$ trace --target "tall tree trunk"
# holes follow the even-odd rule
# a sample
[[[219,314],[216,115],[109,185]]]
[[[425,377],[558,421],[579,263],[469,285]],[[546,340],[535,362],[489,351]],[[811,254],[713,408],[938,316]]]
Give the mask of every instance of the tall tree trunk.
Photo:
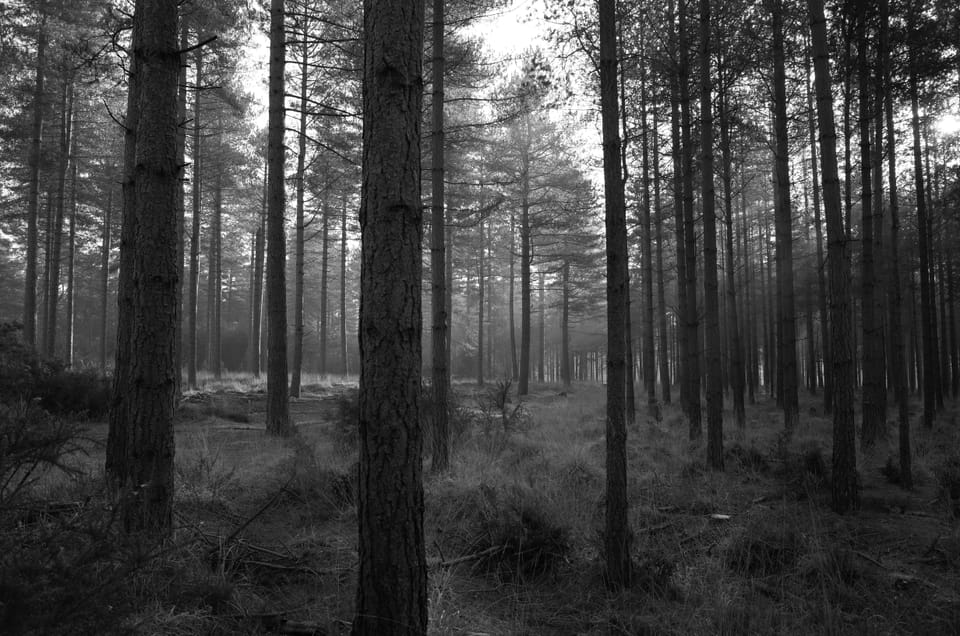
[[[512,380],[519,380],[519,370],[517,356],[516,338],[515,317],[515,249],[514,238],[516,229],[515,216],[511,209],[510,218],[510,227],[509,270],[508,315],[510,337],[509,339]]]
[[[477,384],[481,386],[484,384],[484,356],[485,352],[484,333],[484,322],[485,318],[484,311],[485,287],[487,283],[485,265],[486,239],[484,217],[481,215],[478,222],[479,238],[480,238],[478,256],[479,260],[478,267],[478,302],[477,306],[478,318],[478,329],[477,334],[478,338],[477,359]]]
[[[136,205],[137,197],[136,184],[137,134],[140,111],[140,94],[142,56],[134,54],[130,60],[126,114],[123,123],[124,142],[122,164],[122,211],[117,292],[117,338],[108,427],[108,436],[105,461],[105,473],[109,484],[119,497],[124,497],[130,484],[140,483],[132,480],[133,472],[128,460],[135,432],[130,426],[133,407],[131,396],[133,390],[130,370],[135,362],[133,358],[133,335],[136,306],[136,284],[134,272],[138,218]],[[135,4],[135,22],[129,50],[136,52],[143,46],[141,24],[144,0],[137,0]]]
[[[284,0],[271,0],[269,85],[268,162],[268,192],[266,278],[267,285],[268,343],[266,430],[271,434],[285,437],[293,434],[294,427],[289,414],[287,347],[287,326],[285,217],[285,158],[284,131],[285,109],[284,105],[285,89],[284,66],[285,57]]]
[[[342,373],[345,377],[349,373],[348,354],[346,335],[346,270],[347,238],[347,202],[345,197],[342,202],[340,230],[341,228],[340,247],[340,297],[339,318],[340,336],[339,340],[340,344],[340,354],[342,366]]]
[[[68,367],[72,367],[74,362],[75,294],[75,274],[76,228],[78,176],[78,160],[73,158],[71,174],[71,192],[69,210],[70,215],[69,220],[67,255],[66,315],[65,319],[66,325],[65,334],[64,360]]]
[[[626,474],[625,369],[626,324],[628,271],[624,186],[620,169],[619,111],[617,81],[617,55],[614,0],[599,0],[600,63],[599,68],[602,124],[607,268],[607,341],[606,471],[606,517],[604,541],[607,584],[615,589],[631,585],[631,534],[629,526]]]
[[[840,513],[857,508],[859,504],[856,463],[854,406],[854,365],[850,334],[852,327],[850,316],[850,257],[848,239],[843,224],[836,154],[836,137],[829,66],[826,21],[823,8],[823,0],[808,0],[808,4],[812,42],[817,110],[819,125],[824,204],[827,223],[830,294],[830,320],[832,343],[834,391],[832,501],[834,510]]]
[[[326,377],[328,373],[329,314],[328,309],[328,302],[329,294],[328,290],[329,250],[329,243],[330,213],[327,201],[325,196],[322,206],[322,229],[320,299],[320,314],[319,337],[320,341],[319,364],[319,372],[322,377]]]
[[[520,238],[521,242],[520,267],[521,297],[521,318],[520,359],[518,389],[518,396],[528,395],[530,368],[531,328],[531,271],[532,255],[529,194],[530,186],[530,167],[528,151],[530,140],[529,114],[525,113],[524,118],[525,135],[524,140],[525,147],[521,160]],[[619,145],[617,159],[619,163]]]
[[[46,330],[43,349],[48,356],[56,355],[56,342],[63,228],[64,220],[64,210],[66,203],[66,182],[72,154],[73,128],[74,117],[73,98],[74,91],[72,79],[68,78],[64,80],[61,102],[60,152],[57,181],[57,200],[50,242],[50,252],[47,257],[48,262],[47,315],[45,323]]]
[[[888,288],[890,292],[890,328],[893,345],[890,366],[898,409],[898,428],[900,483],[905,489],[913,486],[910,432],[909,398],[906,374],[906,357],[904,351],[905,339],[902,324],[903,307],[900,268],[899,233],[900,229],[897,174],[896,169],[896,141],[894,121],[893,90],[890,55],[889,26],[889,0],[880,0],[880,26],[879,43],[880,65],[882,72],[882,90],[887,142],[888,177],[891,224],[890,245],[890,279]]]
[[[308,102],[309,50],[308,46],[309,36],[305,20],[301,46],[300,111],[296,181],[296,196],[294,294],[294,325],[290,390],[290,397],[300,397],[301,379],[303,361],[304,318],[303,313],[305,250],[305,230],[304,207],[306,156],[306,144],[309,110]]]
[[[936,409],[936,400],[937,355],[933,347],[933,305],[929,259],[930,255],[927,214],[919,114],[918,62],[913,46],[910,50],[909,90],[912,113],[911,121],[914,146],[913,150],[916,193],[917,223],[919,238],[920,286],[921,295],[920,304],[922,337],[923,379],[923,423],[928,429],[933,427]]]
[[[44,102],[44,82],[46,70],[47,28],[46,2],[40,2],[37,30],[37,54],[33,98],[33,115],[29,161],[29,183],[28,188],[26,254],[23,321],[23,339],[29,346],[37,345],[37,292],[38,230],[40,206],[40,198],[39,194]]]
[[[444,117],[444,72],[445,68],[444,45],[444,0],[433,0],[432,47],[432,120],[431,143],[432,162],[431,171],[431,277],[432,371],[431,376],[433,407],[432,461],[431,471],[435,473],[445,471],[449,465],[449,441],[448,394],[450,382],[450,374],[448,346],[448,328],[447,299],[449,282],[446,278],[445,212]]]
[[[267,171],[265,165],[262,199],[258,225],[255,232],[253,266],[253,279],[251,301],[251,330],[249,350],[249,366],[255,378],[259,378],[261,373],[262,325],[263,293],[264,266],[265,254],[265,232],[267,200]]]
[[[218,120],[217,160],[213,194],[214,198],[210,229],[208,263],[208,292],[207,296],[208,314],[207,345],[207,368],[216,380],[220,380],[222,376],[221,321],[222,297],[222,259],[221,241],[222,227],[223,167],[222,120]]]
[[[861,178],[861,308],[863,377],[861,443],[864,449],[870,448],[883,433],[886,423],[884,398],[885,386],[883,359],[883,338],[876,309],[875,290],[873,190],[872,174],[871,121],[873,117],[871,99],[871,79],[867,56],[867,2],[857,2],[857,30],[859,98],[859,122]]]
[[[186,200],[186,142],[187,108],[187,64],[185,59],[181,59],[178,75],[177,116],[177,137],[176,158],[178,169],[177,214],[177,230],[178,270],[176,335],[176,394],[179,399],[182,394],[182,380],[184,361],[183,327],[185,266],[185,222]],[[179,35],[179,47],[182,52],[189,47],[189,30],[187,18],[180,20]]]
[[[419,158],[424,4],[414,0],[366,0],[364,8],[365,51],[363,105],[363,181],[361,211],[362,254],[360,332],[361,370],[360,378],[359,549],[358,593],[352,635],[424,635],[427,630],[427,572],[423,530],[422,441],[420,422],[421,360],[421,261],[422,223]]]
[[[537,376],[538,382],[542,383],[545,382],[545,287],[545,278],[543,270],[538,272],[539,276],[538,303],[538,353]]]
[[[201,167],[202,163],[201,110],[201,85],[203,78],[203,58],[202,47],[198,47],[194,52],[195,74],[195,90],[193,110],[192,149],[192,209],[187,310],[187,383],[189,388],[197,389],[198,344],[197,340],[198,330],[198,312],[199,264],[202,193]]]
[[[672,403],[671,394],[670,354],[665,295],[663,253],[663,208],[661,203],[660,180],[659,143],[657,109],[653,111],[653,131],[654,165],[653,180],[657,265],[657,308],[659,352],[659,362],[661,389],[661,397],[664,404]]]
[[[642,193],[641,216],[642,238],[643,294],[644,299],[643,310],[643,372],[647,401],[648,417],[656,421],[660,421],[660,413],[656,390],[656,363],[654,337],[653,266],[653,250],[651,212],[650,134],[648,127],[647,88],[647,65],[640,65],[641,78],[640,99],[642,170]],[[655,146],[654,153],[659,152]]]
[[[715,470],[723,470],[722,425],[723,395],[719,314],[717,237],[715,204],[713,141],[713,110],[711,98],[712,85],[710,67],[711,0],[700,0],[699,7],[700,32],[701,148],[703,237],[704,247],[704,289],[706,385],[707,419],[707,463]]]
[[[562,280],[562,303],[561,326],[561,359],[560,374],[562,383],[565,388],[569,388],[571,384],[570,353],[569,348],[570,344],[569,325],[570,277],[570,263],[566,259],[563,263],[561,272]]]
[[[776,184],[775,192],[777,279],[778,315],[780,319],[778,343],[779,347],[778,361],[782,376],[784,423],[786,434],[791,435],[799,423],[798,385],[792,233],[793,228],[789,170],[789,147],[786,105],[786,84],[783,30],[783,0],[772,0],[774,76],[774,108],[775,128]]]
[[[687,330],[682,326],[688,312],[688,303],[685,272],[687,259],[685,253],[683,201],[683,168],[681,159],[680,84],[682,76],[679,64],[671,75],[671,148],[673,175],[672,181],[675,224],[675,257],[678,307],[676,313],[677,365],[679,369],[680,401],[684,414],[689,410],[688,349],[695,344],[688,341]],[[676,30],[671,27],[670,36],[670,47],[679,57]],[[685,3],[681,0],[677,13],[683,13]],[[670,13],[673,17],[673,2],[670,1]]]
[[[115,374],[129,393],[120,398],[126,412],[122,444],[108,440],[108,448],[124,450],[119,458],[122,468],[113,475],[120,478],[120,508],[124,529],[129,533],[142,532],[165,535],[172,527],[174,437],[173,425],[176,397],[176,336],[178,272],[177,261],[177,216],[178,168],[176,164],[177,112],[177,82],[180,60],[177,52],[177,5],[173,1],[152,3],[140,1],[136,5],[134,16],[133,54],[137,60],[131,67],[136,78],[129,83],[138,125],[130,138],[135,140],[135,150],[127,167],[135,166],[130,198],[137,231],[126,248],[132,251],[132,303],[120,303],[120,313],[133,312],[120,320],[129,324],[128,354],[119,358]],[[120,431],[111,426],[111,435]]]
[[[103,229],[101,253],[101,274],[100,281],[101,285],[99,339],[99,371],[104,376],[106,372],[108,311],[109,287],[109,271],[112,231],[113,197],[114,189],[111,185],[108,189],[107,202],[103,224]]]
[[[809,133],[811,177],[816,242],[818,305],[821,334],[823,365],[823,402],[825,415],[831,413],[833,396],[831,342],[828,320],[826,274],[826,265],[823,249],[823,226],[821,218],[821,205],[819,171],[817,163],[816,128],[813,94],[809,86],[812,73],[810,56],[807,61],[807,87],[806,92],[808,109],[810,113],[808,129]]]
[[[746,426],[744,396],[744,357],[737,306],[733,216],[733,197],[731,144],[729,128],[729,96],[726,84],[721,82],[718,96],[720,101],[720,126],[726,236],[726,300],[728,328],[730,339],[730,365],[734,418],[738,429],[742,431]]]
[[[691,122],[689,84],[690,65],[686,30],[686,3],[681,1],[679,10],[680,54],[680,95],[682,183],[682,195],[684,242],[684,274],[686,305],[686,312],[683,318],[687,344],[685,368],[687,384],[686,412],[690,439],[698,439],[702,434],[700,396],[701,373],[699,356],[700,328],[697,300],[697,251],[693,204],[693,143],[691,137]]]

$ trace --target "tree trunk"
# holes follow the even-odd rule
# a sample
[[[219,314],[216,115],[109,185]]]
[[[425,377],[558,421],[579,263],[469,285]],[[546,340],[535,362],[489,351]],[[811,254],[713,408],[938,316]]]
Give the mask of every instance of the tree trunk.
[[[779,367],[782,379],[784,425],[787,435],[792,435],[799,422],[798,383],[792,233],[792,209],[790,193],[788,128],[786,108],[786,84],[783,30],[783,0],[772,0],[774,76],[774,108],[775,128],[776,184],[775,192],[777,283],[779,326]]]
[[[198,47],[194,52],[195,70],[195,90],[193,112],[192,147],[192,209],[187,312],[188,325],[187,344],[187,382],[190,389],[197,389],[197,367],[198,360],[197,341],[198,327],[197,323],[198,305],[200,235],[200,220],[202,200],[202,184],[201,175],[202,153],[201,122],[201,83],[203,79],[203,60],[202,47]]]
[[[322,221],[322,229],[320,299],[319,351],[319,374],[325,378],[328,373],[329,314],[328,309],[328,297],[329,243],[330,213],[326,198],[325,197],[321,207]]]
[[[600,64],[599,68],[602,124],[607,270],[607,342],[606,471],[606,517],[604,541],[607,585],[614,589],[629,587],[631,583],[631,533],[629,527],[627,488],[625,404],[625,367],[626,325],[628,270],[624,187],[620,170],[619,112],[617,82],[617,55],[614,0],[599,0]]]
[[[445,212],[444,117],[444,0],[433,0],[432,47],[432,120],[431,143],[432,162],[431,171],[431,277],[432,371],[431,378],[433,405],[432,458],[431,471],[435,473],[445,471],[449,465],[449,439],[448,396],[450,377],[448,346],[448,322],[451,318],[447,313],[448,282],[446,278]]]
[[[266,428],[269,434],[285,437],[294,434],[294,427],[289,414],[287,354],[287,312],[285,259],[285,158],[284,135],[285,108],[284,103],[285,89],[284,66],[285,57],[284,0],[271,0],[269,85],[268,170],[267,256],[266,261],[268,328],[268,355]]]
[[[57,201],[50,242],[50,252],[48,256],[47,304],[46,331],[43,350],[49,356],[56,356],[56,343],[62,243],[67,174],[70,164],[72,152],[74,112],[73,103],[74,88],[70,78],[64,80],[61,109],[60,153],[57,182]]]
[[[78,162],[75,157],[72,163],[71,180],[70,213],[68,235],[67,260],[67,276],[65,330],[65,347],[64,360],[68,367],[72,367],[74,362],[75,292],[76,221],[77,209],[78,169]]]
[[[249,366],[255,378],[259,378],[261,373],[262,318],[263,300],[263,288],[265,249],[265,233],[267,190],[266,185],[267,173],[265,165],[263,191],[259,222],[254,236],[253,275],[251,302],[251,329],[249,349]]]
[[[654,108],[652,129],[654,154],[653,188],[654,198],[657,270],[657,316],[658,322],[659,364],[661,388],[661,397],[664,404],[671,404],[670,347],[668,333],[664,278],[663,247],[663,208],[661,202],[658,121],[657,112]]]
[[[538,353],[537,376],[538,382],[545,383],[545,282],[545,278],[543,270],[539,272],[538,307]]]
[[[477,384],[481,386],[484,384],[484,356],[485,352],[484,335],[484,307],[486,279],[485,263],[486,241],[484,218],[481,214],[478,225],[479,235],[480,238],[478,256],[479,260],[478,269],[478,302],[477,306],[478,318],[478,330],[477,334],[478,338],[477,359]]]
[[[643,292],[644,297],[643,314],[643,371],[647,402],[648,417],[655,421],[660,421],[660,413],[656,390],[656,363],[654,337],[653,268],[653,250],[651,212],[651,190],[650,151],[647,100],[647,67],[641,64],[640,109],[641,124],[642,180],[642,195],[641,216],[642,238]],[[659,152],[655,145],[654,154]]]
[[[208,263],[208,291],[207,295],[208,317],[207,342],[207,368],[216,380],[220,380],[222,376],[221,322],[222,270],[221,254],[222,212],[222,188],[223,167],[222,120],[218,119],[217,160],[213,194],[214,198],[210,229]]]
[[[112,236],[113,193],[114,187],[108,187],[107,202],[103,224],[103,231],[101,253],[101,275],[100,279],[101,285],[99,339],[99,370],[102,376],[106,374],[108,309],[109,289],[109,267]]]
[[[734,247],[732,166],[731,147],[729,128],[729,97],[727,86],[721,82],[718,96],[720,100],[720,125],[726,235],[726,298],[728,330],[730,337],[730,365],[734,418],[738,429],[742,431],[746,427],[744,397],[744,356],[737,305]]]
[[[859,495],[857,482],[854,409],[854,367],[850,333],[852,329],[849,306],[850,300],[850,257],[848,239],[843,223],[836,153],[836,138],[829,66],[826,22],[822,0],[808,0],[814,62],[814,70],[817,110],[819,125],[824,204],[827,223],[830,294],[830,320],[832,343],[834,391],[832,497],[833,509],[841,514],[859,506]]]
[[[521,298],[521,322],[520,359],[518,389],[518,396],[524,396],[528,394],[530,369],[531,327],[531,269],[532,257],[529,192],[530,187],[529,176],[530,164],[525,145],[525,149],[521,161],[521,194],[520,207],[521,211],[520,226],[521,253],[520,258]],[[529,128],[529,114],[524,114],[525,132],[524,143],[529,144],[530,133]],[[617,158],[619,163],[619,146]]]
[[[108,440],[108,447],[122,455],[108,455],[108,469],[111,459],[120,461],[112,475],[119,478],[121,517],[125,531],[169,534],[172,524],[174,438],[173,423],[176,401],[176,336],[178,272],[177,261],[177,216],[178,168],[176,164],[177,114],[177,84],[180,60],[177,51],[177,3],[139,1],[134,14],[133,58],[130,103],[134,107],[125,123],[138,122],[127,141],[136,140],[127,167],[136,166],[127,188],[136,232],[126,246],[133,266],[131,300],[120,304],[121,318],[131,332],[125,348],[121,340],[117,351],[129,348],[127,355],[118,356],[115,377],[123,379],[115,383],[129,392],[118,398],[125,416],[120,425],[123,432],[111,425],[110,434],[120,433],[122,440]]]
[[[911,46],[909,89],[912,113],[913,148],[917,215],[917,225],[919,237],[920,287],[921,297],[920,302],[923,369],[923,423],[928,429],[933,427],[936,409],[936,399],[937,355],[933,347],[933,304],[930,277],[928,227],[920,129],[917,66],[918,62]]]
[[[570,343],[569,328],[570,272],[570,266],[569,261],[564,261],[562,267],[561,273],[562,279],[562,303],[561,326],[561,359],[560,372],[561,378],[564,388],[569,388],[571,384],[570,354],[569,347]]]
[[[885,372],[883,364],[883,338],[876,309],[875,290],[874,233],[871,128],[872,113],[870,71],[867,58],[867,11],[866,2],[857,2],[857,28],[859,99],[859,122],[861,177],[861,316],[863,350],[862,357],[863,375],[861,445],[863,449],[870,449],[883,433],[886,426],[884,397],[885,389]]]
[[[519,372],[517,356],[515,320],[515,251],[514,238],[516,230],[516,226],[514,213],[511,209],[510,220],[510,238],[509,271],[508,314],[510,338],[509,336],[511,368],[511,379],[518,380],[519,376]]]
[[[711,19],[710,0],[700,0],[699,7],[700,32],[701,144],[702,200],[704,260],[705,359],[706,363],[707,441],[707,464],[715,470],[723,470],[723,437],[722,428],[723,394],[719,313],[717,237],[715,202],[713,143],[713,110],[711,98],[712,85],[710,67],[710,39]]]
[[[342,374],[345,376],[349,374],[347,340],[346,339],[346,270],[347,238],[347,202],[345,197],[342,202],[341,218],[340,257],[340,314],[339,318],[340,336],[340,351],[342,367]]]
[[[689,409],[688,348],[694,345],[688,341],[687,330],[683,327],[688,311],[688,303],[685,272],[687,259],[685,254],[683,200],[683,184],[681,154],[682,149],[680,115],[680,81],[683,76],[678,65],[671,77],[671,153],[673,160],[673,203],[675,222],[675,257],[678,306],[675,314],[676,326],[675,330],[678,350],[677,363],[679,370],[680,400],[682,410],[686,413]],[[675,28],[670,30],[671,51],[678,51]],[[682,0],[678,12],[683,13],[685,4]],[[673,4],[671,0],[669,14],[673,15]]]
[[[890,367],[898,409],[898,428],[900,483],[903,488],[912,488],[912,461],[910,443],[910,429],[909,398],[906,374],[906,357],[904,351],[905,339],[902,324],[903,307],[900,268],[899,235],[900,228],[897,175],[896,170],[896,141],[894,119],[892,74],[891,69],[889,33],[889,0],[880,0],[880,25],[879,44],[880,66],[882,70],[882,89],[887,145],[889,200],[891,223],[890,246],[890,279],[889,283],[890,301],[889,315],[892,344]]]
[[[693,143],[691,139],[691,122],[689,84],[690,65],[686,35],[686,3],[681,1],[679,10],[680,54],[680,95],[682,183],[682,195],[684,242],[684,272],[686,312],[683,318],[687,344],[685,368],[687,385],[686,408],[690,439],[698,439],[702,434],[700,396],[701,377],[699,356],[700,330],[699,315],[697,307],[697,251],[693,204]]]
[[[363,109],[363,181],[361,211],[362,255],[360,333],[361,369],[360,379],[359,554],[358,593],[352,635],[419,635],[427,632],[427,573],[423,530],[422,441],[420,422],[421,360],[421,269],[420,130],[424,4],[413,0],[365,1],[364,24],[365,39]]]
[[[303,309],[305,250],[305,230],[304,207],[306,152],[306,142],[309,110],[308,101],[309,58],[308,35],[305,20],[301,46],[300,116],[296,180],[296,211],[295,240],[294,327],[292,353],[293,357],[292,362],[290,386],[290,397],[300,397],[303,356],[304,322]]]
[[[39,194],[44,102],[44,77],[46,70],[47,26],[46,3],[40,2],[37,32],[37,55],[33,99],[33,115],[29,161],[29,177],[27,211],[27,225],[23,323],[23,337],[26,344],[34,347],[37,343],[37,293],[38,229],[40,202]]]

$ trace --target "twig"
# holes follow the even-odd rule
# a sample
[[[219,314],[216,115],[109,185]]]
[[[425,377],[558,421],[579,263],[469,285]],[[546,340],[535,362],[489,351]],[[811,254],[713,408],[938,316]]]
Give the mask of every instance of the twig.
[[[883,564],[878,560],[861,551],[853,550],[854,554],[868,561],[885,570],[889,570],[889,568]]]

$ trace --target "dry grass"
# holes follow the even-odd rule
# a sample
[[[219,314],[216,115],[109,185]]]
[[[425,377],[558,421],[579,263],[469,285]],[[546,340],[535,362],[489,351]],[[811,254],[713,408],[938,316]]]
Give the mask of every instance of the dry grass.
[[[619,593],[607,592],[601,579],[604,498],[604,399],[602,387],[579,385],[562,396],[559,387],[537,387],[523,402],[524,418],[504,431],[499,415],[483,407],[484,391],[456,384],[460,405],[450,472],[427,477],[425,525],[430,572],[430,634],[949,634],[960,624],[960,531],[953,515],[957,430],[915,431],[916,491],[907,494],[888,483],[880,471],[896,448],[891,439],[859,458],[864,489],[864,511],[841,518],[829,511],[830,421],[804,406],[802,427],[788,443],[780,434],[780,415],[772,403],[749,406],[747,431],[727,433],[726,472],[717,474],[704,467],[702,443],[690,441],[677,406],[665,406],[659,421],[640,415],[628,438],[630,522],[634,535],[635,586]],[[349,431],[349,409],[338,402],[343,386],[311,380],[294,410],[301,432],[293,441],[276,440],[262,433],[262,396],[249,378],[238,377],[198,395],[177,426],[178,546],[135,575],[136,607],[123,624],[143,634],[250,634],[266,632],[279,616],[323,627],[327,633],[346,633],[352,613],[356,572],[355,449]],[[241,412],[247,422],[229,416]]]

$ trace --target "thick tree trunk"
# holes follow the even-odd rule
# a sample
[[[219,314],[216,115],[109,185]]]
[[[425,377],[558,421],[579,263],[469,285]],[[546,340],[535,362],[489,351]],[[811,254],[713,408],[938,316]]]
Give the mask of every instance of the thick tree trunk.
[[[431,171],[431,283],[432,367],[431,378],[433,405],[432,458],[431,471],[435,473],[445,471],[449,465],[449,437],[448,396],[450,381],[448,330],[447,298],[449,281],[446,276],[445,209],[444,120],[444,0],[433,0],[432,47],[432,120],[431,143],[432,162]]]
[[[268,161],[268,192],[266,277],[267,283],[268,344],[266,429],[271,435],[287,437],[295,432],[289,413],[288,372],[287,363],[287,309],[285,264],[286,258],[285,229],[285,161],[284,130],[285,110],[284,103],[285,89],[284,66],[285,57],[284,0],[271,0],[269,87]]]
[[[44,82],[46,69],[47,28],[46,2],[40,2],[37,30],[37,54],[33,98],[33,115],[29,161],[29,178],[27,208],[27,225],[23,323],[23,339],[29,346],[37,345],[37,274],[40,198],[39,194],[44,101]]]
[[[779,350],[778,362],[782,380],[784,426],[787,434],[791,435],[799,423],[798,382],[792,235],[793,228],[789,170],[789,145],[786,106],[786,83],[783,29],[783,0],[772,0],[774,76],[774,100],[776,179],[775,197],[778,317],[780,321],[778,338]]]
[[[203,57],[202,47],[196,49],[194,54],[195,70],[195,90],[193,110],[192,149],[192,209],[187,310],[187,386],[194,390],[198,388],[197,379],[198,353],[197,347],[198,323],[199,260],[200,244],[200,220],[202,201],[202,182],[201,178],[202,152],[201,123],[201,83],[203,79]]]
[[[712,85],[710,67],[711,0],[700,0],[699,7],[700,33],[701,153],[704,260],[705,358],[706,364],[707,440],[707,465],[716,470],[723,470],[723,395],[719,314],[717,237],[715,202],[713,139],[713,108],[711,98]]]
[[[833,509],[841,514],[859,506],[858,480],[856,462],[854,406],[854,358],[850,334],[852,327],[850,316],[850,257],[848,239],[843,223],[836,153],[836,138],[828,54],[827,29],[822,0],[808,0],[809,17],[811,26],[817,111],[819,124],[824,203],[827,223],[830,293],[830,320],[832,343],[834,392],[832,496]]]
[[[362,255],[360,331],[360,450],[358,519],[359,531],[359,566],[356,614],[352,627],[353,635],[419,635],[427,632],[427,573],[423,531],[422,442],[420,423],[421,362],[421,241],[420,160],[419,156],[422,72],[423,3],[412,0],[364,1],[365,64],[363,100],[363,182],[361,211]]]
[[[626,367],[624,349],[627,345],[625,329],[626,324],[628,271],[624,186],[620,169],[619,112],[617,82],[617,55],[614,0],[599,0],[600,64],[599,68],[602,124],[607,268],[607,345],[606,468],[606,517],[604,541],[607,584],[614,589],[631,586],[631,535],[629,524],[627,492],[625,402]]]

